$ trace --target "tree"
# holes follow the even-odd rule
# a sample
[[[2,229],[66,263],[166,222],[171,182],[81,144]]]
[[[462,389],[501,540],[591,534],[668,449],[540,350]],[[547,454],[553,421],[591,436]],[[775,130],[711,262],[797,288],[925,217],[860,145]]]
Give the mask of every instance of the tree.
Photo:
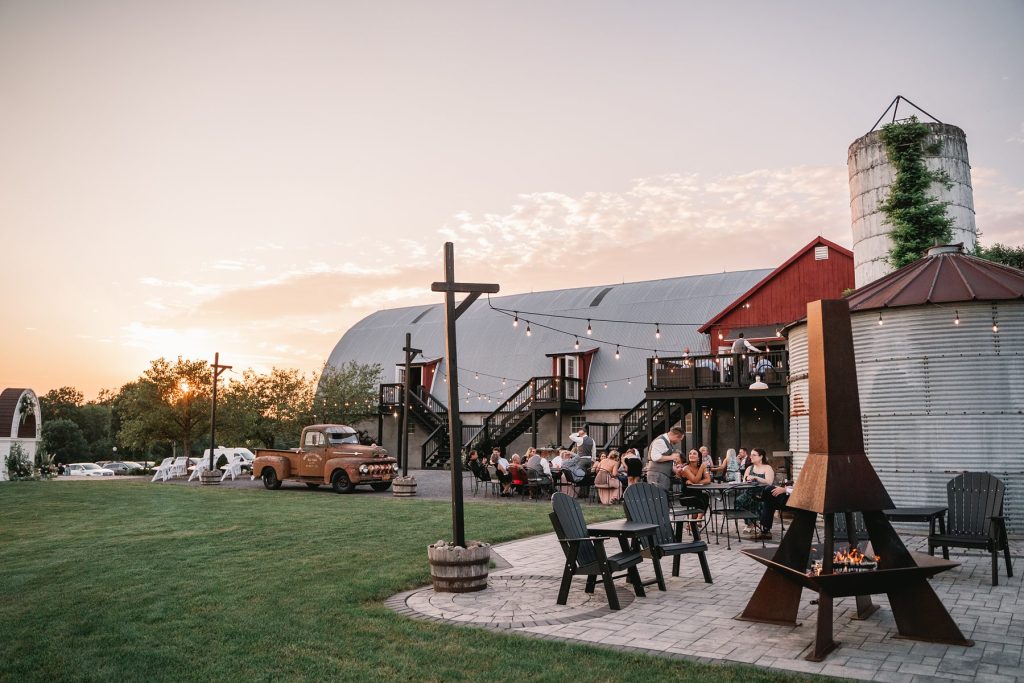
[[[375,415],[377,400],[376,387],[381,377],[381,366],[377,364],[361,364],[351,361],[340,367],[335,367],[326,362],[320,374],[313,400],[312,413],[313,420],[320,423],[338,423],[351,425]]]
[[[987,260],[1006,265],[1022,270],[1024,270],[1024,246],[1012,247],[998,243],[990,247],[986,248],[979,245],[976,250],[976,255]]]
[[[67,419],[45,420],[42,429],[42,440],[40,446],[42,452],[52,454],[56,463],[66,463],[78,460],[87,459],[88,444],[79,427],[73,420]]]
[[[75,421],[79,408],[84,404],[84,395],[74,387],[65,386],[58,389],[51,390],[40,398],[40,408],[44,421],[66,419]]]
[[[895,179],[889,190],[889,194],[879,208],[886,216],[886,220],[893,228],[890,235],[893,244],[889,252],[889,262],[897,269],[921,258],[928,249],[936,244],[946,244],[951,240],[953,223],[946,213],[947,202],[941,202],[929,192],[934,182],[948,188],[952,186],[947,173],[941,169],[929,170],[924,160],[925,155],[937,155],[941,149],[941,142],[924,145],[931,129],[912,116],[908,121],[890,123],[882,128],[881,138],[888,157],[895,169]]]
[[[79,408],[75,419],[88,445],[88,451],[91,455],[93,460],[108,459],[112,457],[113,440],[111,434],[111,417],[112,411],[110,407],[89,402]]]
[[[160,441],[177,441],[182,444],[186,455],[191,453],[197,439],[209,424],[211,373],[207,362],[199,360],[184,360],[180,356],[174,364],[163,358],[154,360],[140,378],[124,387],[114,406],[121,419],[118,441],[133,449],[148,450]]]
[[[301,429],[309,421],[313,397],[314,380],[297,370],[273,368],[269,374],[259,374],[250,369],[244,372],[241,380],[234,380],[225,387],[218,409],[219,420],[218,433],[223,434],[226,442],[269,448],[292,447],[297,445]]]

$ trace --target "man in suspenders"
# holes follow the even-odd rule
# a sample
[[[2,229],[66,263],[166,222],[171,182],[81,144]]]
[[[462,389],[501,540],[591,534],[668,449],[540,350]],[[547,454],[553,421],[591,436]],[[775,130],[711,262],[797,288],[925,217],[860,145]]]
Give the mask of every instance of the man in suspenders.
[[[677,446],[682,441],[684,433],[680,427],[672,427],[668,432],[656,438],[652,443],[648,451],[648,456],[646,468],[648,482],[667,491],[671,491],[671,485],[673,466],[677,464],[683,465],[681,453]]]

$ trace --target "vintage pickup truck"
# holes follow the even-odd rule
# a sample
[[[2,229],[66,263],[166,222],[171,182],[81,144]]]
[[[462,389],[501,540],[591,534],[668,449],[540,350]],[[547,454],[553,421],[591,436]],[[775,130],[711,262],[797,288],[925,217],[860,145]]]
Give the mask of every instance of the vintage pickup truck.
[[[359,443],[357,432],[349,426],[333,424],[310,425],[303,430],[299,448],[294,450],[257,449],[253,463],[253,478],[260,477],[267,489],[280,489],[283,480],[300,481],[313,488],[329,483],[337,493],[351,493],[358,485],[368,485],[376,491],[385,491],[390,487],[398,469],[397,461],[388,455],[386,450],[378,446],[367,446]]]

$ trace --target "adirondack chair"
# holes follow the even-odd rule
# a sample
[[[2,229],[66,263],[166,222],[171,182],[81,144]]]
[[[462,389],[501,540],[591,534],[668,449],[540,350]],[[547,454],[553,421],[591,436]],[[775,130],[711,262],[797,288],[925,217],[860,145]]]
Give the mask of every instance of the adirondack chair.
[[[999,479],[988,473],[966,472],[947,482],[947,493],[948,509],[945,533],[931,534],[928,538],[928,551],[934,556],[934,547],[941,547],[944,559],[948,559],[948,547],[977,548],[990,552],[992,565],[992,586],[998,585],[998,552],[1003,550],[1007,576],[1012,577],[1012,566],[1003,511],[1005,485]]]
[[[593,594],[598,577],[602,580],[610,609],[619,610],[620,606],[613,580],[613,573],[625,570],[637,596],[644,597],[645,593],[637,567],[642,560],[642,552],[622,552],[609,556],[603,546],[608,537],[590,536],[578,500],[559,492],[552,495],[553,511],[548,515],[565,556],[565,563],[557,601],[559,605],[566,605],[573,577],[577,575],[587,576],[585,591]]]
[[[623,498],[627,519],[633,521],[659,525],[652,544],[648,538],[639,539],[642,548],[651,554],[655,569],[656,581],[660,590],[665,592],[666,588],[659,560],[663,557],[669,556],[673,557],[672,576],[679,576],[681,555],[697,553],[705,583],[713,583],[706,556],[707,544],[697,535],[693,542],[684,542],[676,539],[671,524],[668,497],[667,493],[659,487],[646,483],[638,483],[626,488]]]
[[[834,520],[834,537],[836,545],[843,545],[848,543],[848,536],[845,513],[835,513]],[[855,537],[857,541],[867,541],[869,538],[862,511],[854,511],[854,525]]]
[[[151,480],[154,483],[158,478],[162,481],[166,481],[170,477],[170,473],[173,463],[173,458],[167,457],[169,458],[164,458],[160,465],[156,469]]]

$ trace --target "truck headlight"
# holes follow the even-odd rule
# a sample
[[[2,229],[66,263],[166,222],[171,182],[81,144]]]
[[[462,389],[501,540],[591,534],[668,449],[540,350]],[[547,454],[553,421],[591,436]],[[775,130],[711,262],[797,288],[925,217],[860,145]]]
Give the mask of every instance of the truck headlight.
[[[367,474],[369,470],[369,469],[368,465],[364,464],[363,464],[359,466],[358,471],[362,474]]]
[[[398,472],[399,468],[397,462],[391,464],[391,468],[392,472]]]

